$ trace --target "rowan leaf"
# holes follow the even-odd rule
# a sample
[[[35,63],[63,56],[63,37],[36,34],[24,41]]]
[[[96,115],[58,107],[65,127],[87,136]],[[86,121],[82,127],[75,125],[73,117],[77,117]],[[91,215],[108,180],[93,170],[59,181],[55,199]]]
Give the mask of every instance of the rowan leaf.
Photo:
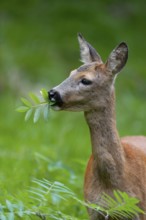
[[[21,106],[15,109],[17,110],[15,111],[20,112],[25,112],[29,110],[29,107],[25,106]]]
[[[42,88],[40,92],[43,98],[47,103],[48,101],[48,93],[46,89]]]
[[[33,110],[32,108],[28,110],[25,115],[25,121],[28,121],[32,114]]]
[[[31,107],[32,107],[32,105],[30,101],[29,101],[25,98],[21,98],[21,100],[26,106]]]
[[[41,107],[38,107],[35,111],[33,121],[35,123],[39,120],[41,112]]]
[[[49,107],[47,103],[44,107],[43,111],[43,115],[45,120],[48,120],[49,112]]]
[[[35,94],[31,93],[29,95],[33,102],[37,104],[40,104],[40,100],[39,99]]]

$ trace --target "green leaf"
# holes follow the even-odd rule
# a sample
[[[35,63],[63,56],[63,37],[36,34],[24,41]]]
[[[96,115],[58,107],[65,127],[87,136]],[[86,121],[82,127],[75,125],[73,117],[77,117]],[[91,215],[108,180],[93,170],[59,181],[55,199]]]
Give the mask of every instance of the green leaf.
[[[1,204],[0,205],[0,213],[2,213],[4,208],[6,207]]]
[[[8,220],[14,220],[15,218],[13,211],[12,213],[11,211],[8,215]]]
[[[43,109],[43,115],[45,120],[48,120],[49,112],[49,108],[48,104],[46,104]]]
[[[25,106],[21,106],[15,109],[17,110],[15,111],[20,112],[25,112],[29,110],[29,107]]]
[[[41,107],[38,107],[35,111],[33,121],[35,123],[39,120],[41,112]]]
[[[13,210],[13,204],[8,200],[6,200],[6,204],[9,211],[12,212]]]
[[[17,215],[22,218],[24,214],[24,206],[22,202],[20,201],[18,204],[18,210]]]
[[[39,104],[40,104],[40,100],[39,99],[35,94],[31,93],[29,95],[31,99],[32,99],[34,103]]]
[[[28,110],[25,115],[25,121],[28,121],[32,114],[33,110],[32,108]]]
[[[21,98],[21,100],[26,106],[31,107],[32,107],[32,105],[30,101],[29,101],[25,98]]]
[[[48,93],[46,89],[42,88],[40,92],[45,101],[49,102],[48,101]]]
[[[0,220],[6,220],[6,216],[5,215],[1,213],[0,216]]]

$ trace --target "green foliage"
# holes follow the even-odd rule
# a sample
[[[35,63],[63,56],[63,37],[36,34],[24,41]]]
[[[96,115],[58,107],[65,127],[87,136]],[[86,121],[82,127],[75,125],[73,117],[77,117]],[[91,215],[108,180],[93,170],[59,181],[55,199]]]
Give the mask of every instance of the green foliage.
[[[43,99],[44,100],[40,100],[35,94],[31,93],[29,94],[30,100],[28,100],[25,98],[21,98],[21,100],[24,105],[20,106],[15,110],[22,113],[25,112],[25,121],[28,121],[34,112],[33,121],[35,124],[39,119],[42,114],[45,120],[48,120],[50,106],[49,104],[47,92],[45,89],[41,89],[41,91],[40,92]]]
[[[136,216],[139,214],[144,214],[144,213],[138,206],[139,200],[136,198],[128,196],[129,195],[124,192],[118,191],[114,191],[113,193],[114,197],[113,198],[106,194],[103,195],[101,201],[102,199],[101,203],[103,206],[103,210],[106,214],[106,216],[109,216],[115,219],[121,219],[125,218],[130,219],[134,218],[134,216]]]
[[[11,203],[11,201],[7,200],[5,205],[0,205],[0,216],[2,220],[5,219],[12,220],[16,218],[14,217],[24,218],[27,216],[36,216],[43,220],[48,219],[69,220],[77,220],[82,219],[73,216],[72,214],[68,215],[62,207],[64,204],[64,202],[68,204],[66,208],[72,203],[71,200],[73,200],[81,206],[87,207],[92,209],[96,211],[102,215],[106,220],[110,217],[117,219],[131,219],[140,214],[145,214],[138,206],[139,200],[135,198],[129,196],[125,192],[117,191],[113,191],[113,198],[108,195],[104,193],[101,199],[97,205],[84,202],[84,201],[80,200],[74,192],[63,184],[59,182],[55,181],[53,183],[45,179],[40,180],[38,179],[34,179],[33,182],[36,186],[33,186],[28,190],[32,205],[28,209],[23,202]]]
[[[0,219],[3,220],[13,220],[17,217],[21,218],[25,216],[23,215],[29,215],[30,213],[29,211],[25,211],[24,208],[24,204],[21,202],[20,201],[16,203],[12,203],[11,201],[7,200],[6,199],[5,205],[0,205]]]

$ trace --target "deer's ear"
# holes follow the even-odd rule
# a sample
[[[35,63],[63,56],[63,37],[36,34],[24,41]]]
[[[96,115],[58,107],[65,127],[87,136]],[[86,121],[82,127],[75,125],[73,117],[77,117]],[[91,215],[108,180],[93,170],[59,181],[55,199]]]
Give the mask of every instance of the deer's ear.
[[[93,62],[95,62],[95,61],[99,63],[102,63],[101,57],[100,56],[92,46],[87,42],[86,41],[80,33],[79,32],[78,37],[79,45],[80,47],[81,61],[86,64]]]
[[[123,42],[117,46],[111,53],[105,65],[107,69],[108,70],[112,72],[114,74],[115,74],[121,71],[121,70],[125,65],[128,58],[128,47],[126,43]]]

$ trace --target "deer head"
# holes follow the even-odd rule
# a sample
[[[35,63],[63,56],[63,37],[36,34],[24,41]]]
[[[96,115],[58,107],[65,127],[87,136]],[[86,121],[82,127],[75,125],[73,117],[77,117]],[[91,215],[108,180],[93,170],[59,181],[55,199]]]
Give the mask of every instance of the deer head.
[[[107,102],[110,98],[114,90],[114,81],[117,74],[123,68],[126,63],[128,56],[128,46],[124,43],[119,44],[111,53],[105,64],[102,61],[101,57],[91,45],[85,40],[81,34],[78,34],[78,38],[80,49],[81,59],[84,64],[78,68],[72,71],[67,79],[66,79],[60,84],[49,91],[49,99],[52,103],[51,105],[53,109],[58,110],[83,111],[89,111],[92,109],[99,109],[105,107]]]

